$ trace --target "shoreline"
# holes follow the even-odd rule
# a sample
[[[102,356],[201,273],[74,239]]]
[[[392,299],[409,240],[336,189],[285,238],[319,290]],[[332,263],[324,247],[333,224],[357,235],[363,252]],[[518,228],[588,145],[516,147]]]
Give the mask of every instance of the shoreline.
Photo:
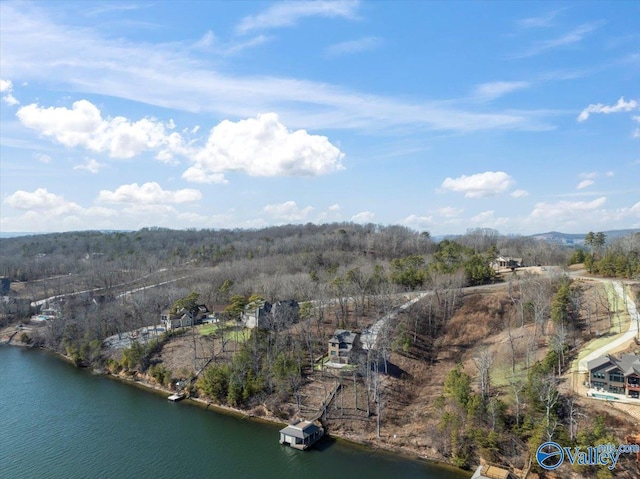
[[[470,478],[473,471],[462,469],[448,462],[433,458],[418,455],[401,447],[391,447],[387,444],[381,444],[349,434],[332,433],[325,436],[331,441],[341,442],[351,447],[363,449],[373,452],[379,452],[400,458],[424,463],[444,469],[449,469],[457,473],[468,474]],[[65,355],[45,347],[36,346],[25,344],[13,339],[17,334],[13,334],[9,341],[4,337],[0,339],[0,346],[11,346],[28,349],[37,349],[53,356],[76,368],[85,370],[90,374],[100,376],[153,393],[167,397],[175,392],[163,387],[138,378],[129,378],[89,367],[77,367],[72,359]],[[247,419],[256,422],[276,426],[287,426],[287,422],[276,417],[261,416],[250,414],[246,411],[228,406],[213,403],[201,398],[187,397],[180,402],[187,402],[189,406],[195,406],[207,411],[236,417],[243,420]]]

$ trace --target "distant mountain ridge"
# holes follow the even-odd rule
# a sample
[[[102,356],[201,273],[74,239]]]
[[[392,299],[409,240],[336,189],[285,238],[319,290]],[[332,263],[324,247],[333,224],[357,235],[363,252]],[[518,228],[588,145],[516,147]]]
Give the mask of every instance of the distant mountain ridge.
[[[531,238],[556,243],[571,245],[578,245],[583,244],[587,233],[565,233],[554,231],[551,232],[536,234],[530,236]],[[602,232],[606,235],[607,240],[610,240],[636,233],[640,233],[640,229],[623,229],[621,230],[610,230]]]

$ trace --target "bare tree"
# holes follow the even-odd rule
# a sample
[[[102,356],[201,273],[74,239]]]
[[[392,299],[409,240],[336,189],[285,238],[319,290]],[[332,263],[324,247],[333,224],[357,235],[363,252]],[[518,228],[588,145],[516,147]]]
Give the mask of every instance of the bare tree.
[[[479,355],[473,358],[474,365],[478,371],[478,378],[481,396],[484,404],[486,402],[489,394],[490,384],[490,369],[495,357],[496,356],[486,348],[484,348],[480,351]]]

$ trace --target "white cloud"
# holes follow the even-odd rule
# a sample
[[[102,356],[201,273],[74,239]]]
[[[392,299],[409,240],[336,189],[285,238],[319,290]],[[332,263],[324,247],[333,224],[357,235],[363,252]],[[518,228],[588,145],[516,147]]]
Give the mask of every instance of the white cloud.
[[[94,159],[87,159],[86,163],[77,165],[72,168],[75,170],[85,170],[91,172],[89,173],[97,174],[103,165]]]
[[[95,29],[57,23],[43,11],[35,13],[22,4],[4,2],[0,20],[3,36],[0,45],[3,73],[29,81],[48,83],[55,82],[56,88],[124,99],[156,106],[195,113],[212,113],[221,118],[246,118],[265,111],[277,111],[288,127],[311,129],[337,128],[366,130],[369,134],[401,127],[419,131],[430,130],[475,131],[500,129],[541,130],[550,128],[539,111],[514,110],[483,112],[461,109],[452,103],[421,101],[409,101],[404,98],[369,94],[332,84],[295,78],[258,75],[244,76],[218,71],[211,67],[214,61],[203,63],[200,53],[194,54],[192,40],[168,43],[136,43],[104,36]],[[78,45],[82,46],[82,60],[78,59]],[[291,2],[295,6],[303,3]],[[335,6],[336,2],[325,2]]]
[[[613,177],[615,175],[614,171],[607,171],[605,174],[605,176],[609,177]]]
[[[458,178],[446,178],[441,185],[442,190],[447,191],[464,192],[466,198],[482,198],[499,195],[507,190],[514,182],[510,175],[504,172],[487,172],[476,174],[469,176],[464,175]]]
[[[335,205],[331,205],[328,209],[333,212],[337,212],[341,210],[341,206],[338,204],[333,204]]]
[[[6,93],[2,97],[2,101],[3,101],[10,106],[14,106],[20,103],[13,95],[13,85],[10,80],[0,79],[0,93]]]
[[[193,212],[185,212],[177,214],[177,220],[188,222],[186,223],[198,224],[204,226],[208,221],[210,217]]]
[[[488,101],[492,100],[512,92],[530,87],[530,82],[522,81],[513,81],[509,82],[505,81],[497,81],[495,82],[484,83],[477,86],[474,93],[474,96],[481,100]]]
[[[510,196],[514,198],[520,198],[524,197],[529,196],[529,192],[525,190],[521,189],[517,189],[510,193]]]
[[[382,40],[377,37],[365,37],[359,39],[337,43],[329,46],[325,48],[324,52],[326,56],[333,57],[354,54],[375,49],[382,44]]]
[[[550,40],[542,41],[537,43],[526,52],[520,55],[516,56],[516,58],[524,58],[534,56],[556,48],[574,44],[581,42],[586,36],[597,29],[601,25],[597,24],[583,24],[564,35]]]
[[[82,147],[95,152],[108,152],[112,158],[131,158],[145,151],[157,151],[156,158],[166,162],[171,161],[175,153],[186,154],[186,149],[182,137],[177,133],[169,131],[175,126],[172,121],[165,123],[146,118],[133,122],[121,116],[113,118],[103,119],[100,110],[86,99],[74,102],[71,109],[64,107],[41,107],[36,104],[30,104],[19,109],[16,115],[24,126],[36,130],[46,137],[50,137],[67,147]]]
[[[295,201],[289,201],[279,204],[270,204],[265,206],[263,210],[274,219],[291,222],[301,221],[307,218],[313,209],[313,207],[309,206],[302,208],[298,207]]]
[[[519,25],[526,28],[536,28],[549,27],[553,25],[555,17],[563,10],[558,9],[551,12],[546,15],[535,17],[531,17],[523,19],[517,22]]]
[[[469,220],[471,224],[487,228],[498,228],[505,225],[509,223],[509,219],[505,217],[494,217],[494,210],[488,210],[478,214],[474,216]]]
[[[577,202],[562,201],[554,203],[545,203],[541,202],[536,204],[534,209],[530,215],[532,218],[555,219],[578,219],[586,213],[592,213],[603,206],[606,201],[606,197],[601,197],[588,202],[581,201]]]
[[[237,29],[238,33],[244,34],[250,31],[292,26],[297,24],[302,19],[316,16],[329,18],[338,17],[350,19],[355,18],[357,10],[359,6],[359,1],[345,0],[317,0],[315,1],[284,1],[273,4],[263,12],[257,15],[248,16],[243,18]]]
[[[63,196],[50,193],[44,188],[38,188],[33,192],[29,192],[22,190],[17,191],[5,198],[4,202],[11,207],[21,210],[29,210],[46,211],[56,215],[74,212],[81,210],[80,206],[73,202],[65,200]]]
[[[19,104],[20,102],[11,94],[7,94],[2,97],[2,101],[3,101],[10,106],[14,106]]]
[[[580,177],[586,179],[594,179],[598,177],[598,173],[596,172],[583,172],[579,174]]]
[[[11,92],[13,88],[13,84],[10,80],[0,79],[0,93]]]
[[[50,155],[37,153],[33,155],[35,159],[36,159],[41,162],[47,164],[51,162],[52,160],[53,159],[49,156]]]
[[[595,183],[593,180],[582,180],[576,187],[576,189],[583,189],[592,185]]]
[[[433,218],[432,216],[421,216],[412,214],[400,221],[404,225],[411,228],[418,230],[426,230],[434,225]]]
[[[199,201],[202,196],[199,190],[191,189],[185,189],[173,191],[165,190],[156,182],[148,182],[141,185],[135,183],[118,187],[115,191],[101,190],[98,197],[98,202],[109,203],[116,203],[151,206],[155,207],[159,205],[186,203]]]
[[[438,210],[438,213],[442,216],[448,218],[452,218],[460,215],[463,211],[463,210],[458,208],[452,207],[443,207]]]
[[[622,96],[614,106],[608,106],[600,103],[596,104],[591,104],[582,111],[577,118],[577,122],[582,122],[587,120],[591,114],[607,114],[632,111],[638,108],[638,102],[635,100],[625,101]]]
[[[373,212],[367,211],[363,211],[351,217],[351,221],[355,223],[361,223],[363,224],[371,222],[375,216]]]
[[[251,176],[319,176],[343,169],[342,161],[344,154],[336,147],[330,143],[327,137],[309,134],[304,130],[290,131],[279,121],[276,113],[265,113],[253,118],[232,122],[226,119],[212,129],[206,145],[193,156],[194,165],[183,174],[183,178],[197,182],[220,182],[224,180],[223,172],[236,171],[243,172]]]

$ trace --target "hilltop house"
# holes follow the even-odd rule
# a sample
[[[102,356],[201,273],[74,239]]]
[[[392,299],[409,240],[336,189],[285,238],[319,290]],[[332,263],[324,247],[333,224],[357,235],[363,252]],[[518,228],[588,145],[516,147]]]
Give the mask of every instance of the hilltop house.
[[[299,304],[294,300],[279,301],[274,304],[262,300],[260,301],[255,301],[245,306],[240,318],[244,326],[250,329],[256,328],[270,329],[286,327],[298,321],[299,317]]]
[[[640,357],[634,354],[623,354],[618,358],[613,355],[606,355],[588,362],[589,380],[591,387],[618,394],[623,394],[628,397],[636,398],[640,398]]]
[[[169,310],[165,310],[161,315],[161,322],[168,331],[177,328],[191,326],[202,323],[203,319],[207,317],[209,310],[205,304],[199,304],[190,309],[184,308],[184,307],[174,313]]]
[[[494,270],[499,271],[507,269],[513,270],[524,266],[523,259],[521,258],[508,257],[502,256],[498,256],[491,264],[491,266]]]
[[[328,351],[329,361],[333,363],[344,364],[349,364],[349,362],[354,343],[357,337],[356,333],[348,330],[337,329],[334,334],[329,340],[328,345]]]

